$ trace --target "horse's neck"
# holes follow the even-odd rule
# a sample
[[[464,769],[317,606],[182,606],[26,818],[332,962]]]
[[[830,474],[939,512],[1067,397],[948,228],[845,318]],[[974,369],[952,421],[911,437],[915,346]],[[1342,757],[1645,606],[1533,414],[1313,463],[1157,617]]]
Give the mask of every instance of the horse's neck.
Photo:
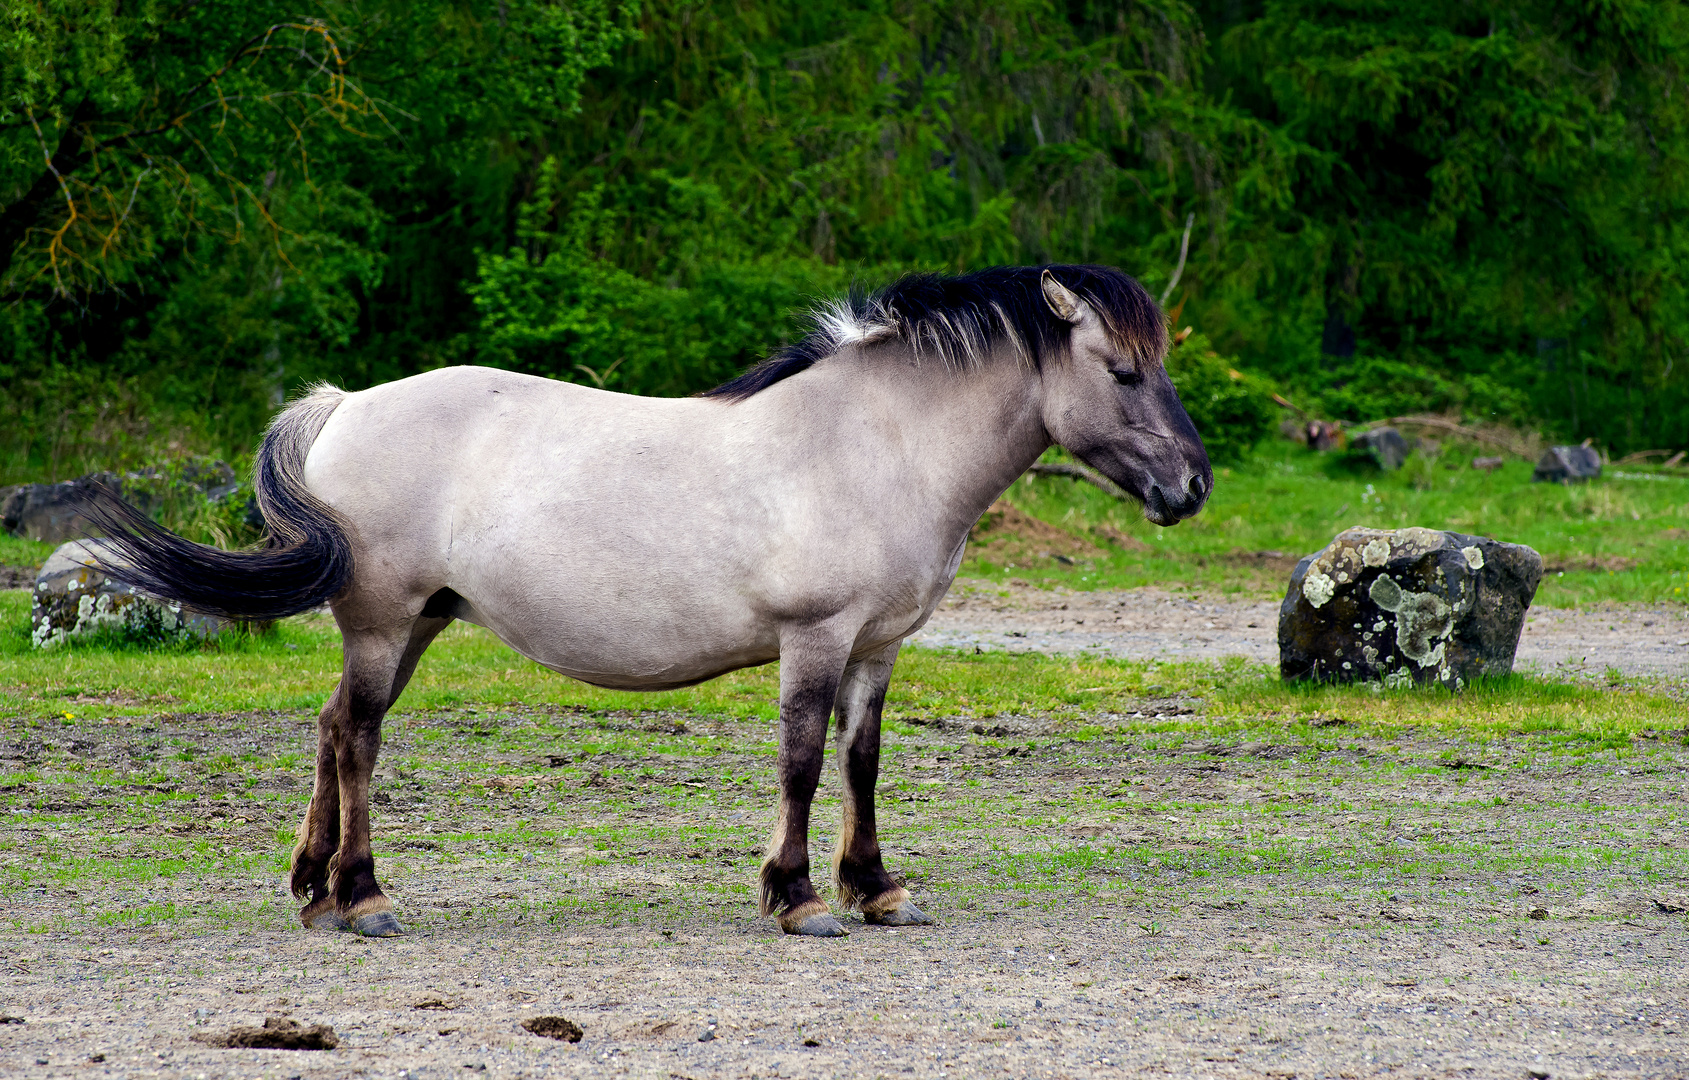
[[[914,364],[879,360],[854,375],[878,385],[857,387],[851,397],[863,414],[851,419],[897,429],[910,453],[911,478],[930,499],[939,524],[967,529],[1051,444],[1043,422],[1042,384],[1039,373],[1012,356],[995,356],[963,372],[949,371],[937,357],[927,357]]]

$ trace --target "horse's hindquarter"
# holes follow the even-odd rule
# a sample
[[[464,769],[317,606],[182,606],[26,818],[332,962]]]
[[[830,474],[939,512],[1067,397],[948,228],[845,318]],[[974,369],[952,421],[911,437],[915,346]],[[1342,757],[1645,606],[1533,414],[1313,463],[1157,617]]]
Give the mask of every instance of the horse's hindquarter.
[[[863,506],[862,478],[792,442],[777,413],[750,402],[629,397],[495,370],[463,368],[438,371],[350,396],[326,425],[307,463],[308,484],[353,521],[358,549],[353,602],[418,611],[432,592],[449,587],[469,603],[467,616],[541,664],[592,683],[631,688],[681,685],[777,657],[782,630],[799,623],[856,619],[865,638],[893,639],[914,628],[942,592],[943,556],[935,566],[897,493],[878,493],[879,518]]]

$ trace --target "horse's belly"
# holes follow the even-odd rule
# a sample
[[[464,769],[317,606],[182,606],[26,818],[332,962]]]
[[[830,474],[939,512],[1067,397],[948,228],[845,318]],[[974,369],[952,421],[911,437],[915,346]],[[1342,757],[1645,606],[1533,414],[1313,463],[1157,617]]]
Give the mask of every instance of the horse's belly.
[[[695,684],[736,669],[770,662],[779,656],[777,629],[732,612],[674,612],[651,606],[563,602],[544,612],[524,604],[471,603],[468,619],[491,630],[515,650],[547,668],[591,684],[615,689],[656,690]]]

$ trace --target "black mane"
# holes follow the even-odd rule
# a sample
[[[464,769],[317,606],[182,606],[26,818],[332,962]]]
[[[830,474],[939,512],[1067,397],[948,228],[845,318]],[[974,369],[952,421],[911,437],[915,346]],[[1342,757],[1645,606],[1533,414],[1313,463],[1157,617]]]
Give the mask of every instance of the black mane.
[[[1031,267],[997,267],[958,276],[914,273],[871,295],[852,294],[847,300],[824,305],[814,312],[815,329],[798,342],[784,348],[736,378],[701,395],[739,401],[803,371],[847,345],[897,339],[918,351],[937,353],[949,367],[962,367],[1007,341],[1037,368],[1046,356],[1067,348],[1070,324],[1056,316],[1044,299],[1040,278],[1045,270],[1099,313],[1109,337],[1126,354],[1161,361],[1167,349],[1166,321],[1160,307],[1135,280],[1115,268],[1086,265],[1052,265]]]

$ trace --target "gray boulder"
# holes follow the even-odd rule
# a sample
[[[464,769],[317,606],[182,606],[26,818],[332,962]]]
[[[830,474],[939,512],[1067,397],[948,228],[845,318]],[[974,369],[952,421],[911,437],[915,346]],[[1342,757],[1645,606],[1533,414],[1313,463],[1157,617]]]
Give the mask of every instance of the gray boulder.
[[[77,512],[76,503],[81,481],[69,481],[53,484],[23,484],[0,489],[0,524],[10,533],[37,541],[54,542],[82,537],[93,526]],[[117,488],[119,481],[111,474],[95,474],[90,478]]]
[[[1566,484],[1600,478],[1602,470],[1600,455],[1590,446],[1551,446],[1541,457],[1533,473],[1532,482],[1553,482]]]
[[[1350,447],[1370,453],[1382,469],[1392,471],[1401,468],[1412,448],[1406,438],[1394,427],[1379,427],[1351,436]]]
[[[148,467],[118,475],[100,472],[77,480],[48,484],[22,484],[0,489],[0,524],[10,533],[38,541],[57,542],[81,538],[98,532],[77,510],[77,495],[82,484],[91,481],[103,483],[145,513],[152,514],[173,499],[202,498],[215,503],[239,491],[242,486],[233,468],[223,461],[189,461],[170,467]]]
[[[102,628],[113,628],[133,636],[158,643],[207,639],[236,624],[216,617],[184,610],[178,605],[136,592],[132,587],[108,577],[94,566],[95,560],[121,566],[121,556],[103,540],[66,542],[49,557],[36,579],[32,600],[32,641],[37,648],[48,648]]]
[[[1456,690],[1478,676],[1498,676],[1510,673],[1524,619],[1542,575],[1542,558],[1529,547],[1469,535],[1418,528],[1385,531],[1358,527],[1341,532],[1327,547],[1300,560],[1292,576],[1279,619],[1280,668],[1283,679],[1374,683],[1391,687],[1437,682]]]

